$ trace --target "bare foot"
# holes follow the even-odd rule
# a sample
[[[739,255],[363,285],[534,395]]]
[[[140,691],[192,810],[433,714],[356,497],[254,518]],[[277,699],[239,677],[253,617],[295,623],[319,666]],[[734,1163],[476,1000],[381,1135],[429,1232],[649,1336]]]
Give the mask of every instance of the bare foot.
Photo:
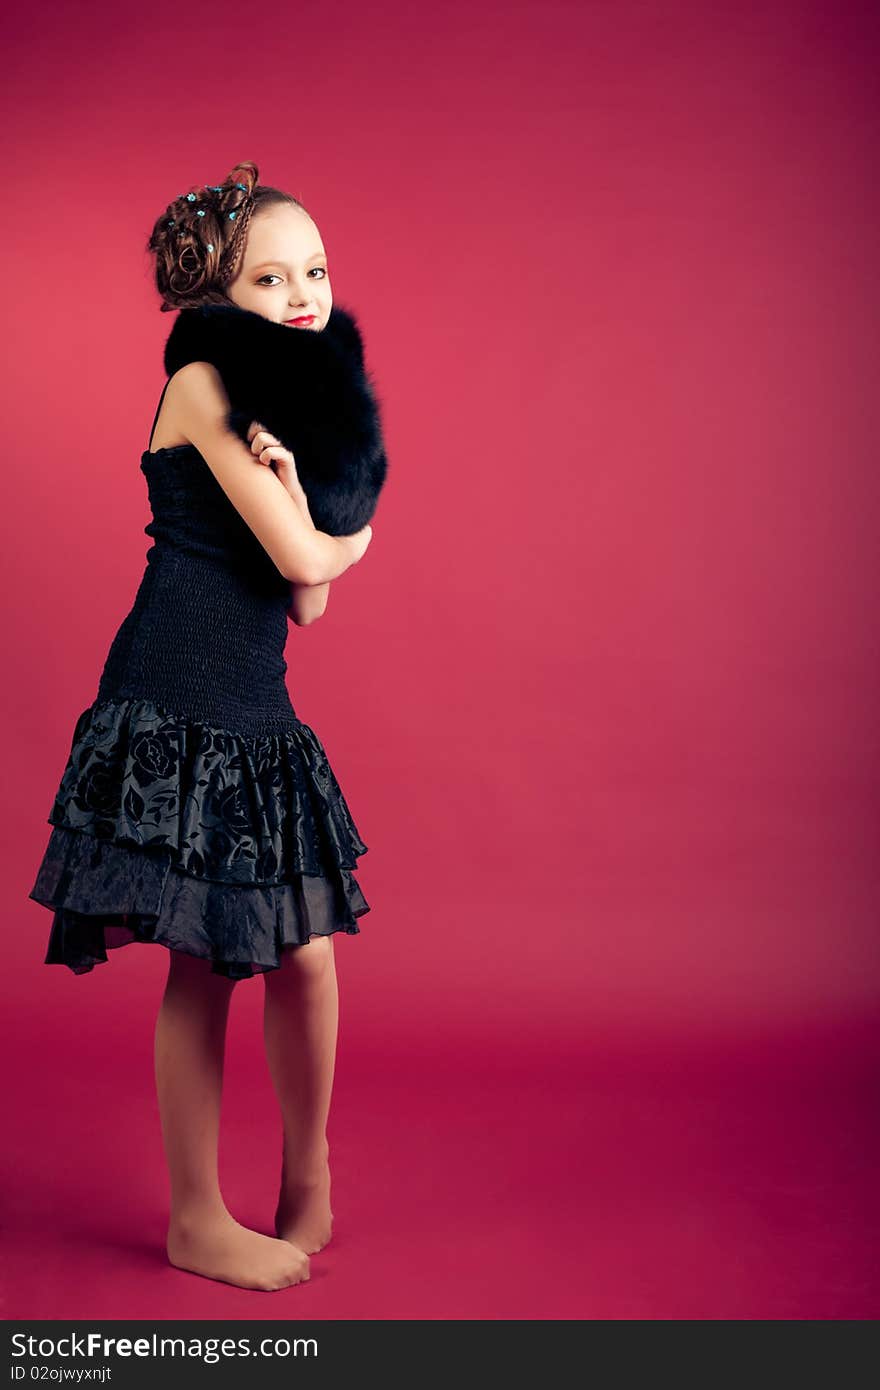
[[[299,1173],[293,1178],[284,1178],[275,1215],[275,1227],[277,1235],[310,1255],[322,1249],[331,1239],[333,1214],[330,1208],[330,1174],[329,1163],[326,1159],[307,1174]]]
[[[173,1218],[169,1226],[166,1247],[169,1261],[178,1268],[240,1287],[268,1291],[278,1290],[310,1279],[308,1255],[292,1242],[263,1235],[240,1224],[228,1212],[220,1211],[215,1214],[186,1218]]]

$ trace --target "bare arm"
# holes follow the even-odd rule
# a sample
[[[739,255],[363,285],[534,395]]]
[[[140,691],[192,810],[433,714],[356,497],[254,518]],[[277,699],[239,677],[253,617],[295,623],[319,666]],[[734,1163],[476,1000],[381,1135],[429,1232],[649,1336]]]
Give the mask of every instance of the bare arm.
[[[270,468],[253,468],[253,456],[247,445],[228,430],[225,423],[230,404],[219,371],[208,362],[190,362],[173,375],[168,387],[167,400],[182,433],[195,445],[231,502],[263,546],[281,574],[291,582],[316,588],[344,573],[362,555],[371,536],[370,527],[350,537],[334,537],[316,529]]]
[[[323,616],[326,609],[330,588],[330,582],[326,581],[317,585],[307,585],[295,582],[291,584],[291,605],[288,611],[288,618],[299,626],[306,626]]]
[[[291,604],[288,614],[289,619],[300,626],[306,626],[323,616],[329,599],[330,581],[310,585],[300,582],[291,582]],[[314,526],[304,492],[297,481],[297,490],[290,492],[301,509],[309,525]],[[285,475],[281,473],[282,483]]]
[[[298,506],[310,526],[314,526],[305,491],[300,483],[293,454],[281,444],[279,440],[255,420],[248,429],[248,438],[254,458],[272,469],[288,493]],[[287,618],[301,626],[306,626],[323,616],[329,596],[330,581],[309,585],[297,581],[290,584],[290,603]]]

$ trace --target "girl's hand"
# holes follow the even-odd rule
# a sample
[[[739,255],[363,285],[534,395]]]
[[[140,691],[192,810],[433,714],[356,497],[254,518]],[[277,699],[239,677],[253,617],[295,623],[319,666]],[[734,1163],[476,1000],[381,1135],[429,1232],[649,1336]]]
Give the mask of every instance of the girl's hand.
[[[294,457],[291,451],[285,448],[278,439],[262,427],[258,421],[253,421],[248,430],[248,437],[252,451],[257,461],[273,468],[284,487],[310,519],[306,495],[299,481]]]

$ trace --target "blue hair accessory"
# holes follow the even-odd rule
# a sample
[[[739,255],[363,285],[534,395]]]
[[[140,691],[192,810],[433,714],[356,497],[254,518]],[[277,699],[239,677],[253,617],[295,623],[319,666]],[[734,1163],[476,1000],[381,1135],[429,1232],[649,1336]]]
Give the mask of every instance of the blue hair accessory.
[[[177,201],[181,200],[185,197],[187,201],[197,201],[197,195],[191,191],[190,193],[177,195]],[[223,185],[205,185],[204,187],[210,191],[223,191]],[[233,186],[248,194],[249,191],[247,186],[241,183],[235,183]]]

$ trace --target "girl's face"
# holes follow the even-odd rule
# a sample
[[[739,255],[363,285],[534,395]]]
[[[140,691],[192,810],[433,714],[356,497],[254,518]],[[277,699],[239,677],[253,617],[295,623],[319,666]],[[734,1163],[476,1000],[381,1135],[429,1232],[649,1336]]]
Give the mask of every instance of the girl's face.
[[[273,321],[303,330],[320,331],[326,326],[332,306],[332,295],[326,256],[318,229],[308,214],[290,205],[276,205],[252,216],[248,227],[245,251],[238,268],[226,288],[229,299],[240,307],[253,311]],[[309,323],[293,324],[291,320],[311,316]]]

